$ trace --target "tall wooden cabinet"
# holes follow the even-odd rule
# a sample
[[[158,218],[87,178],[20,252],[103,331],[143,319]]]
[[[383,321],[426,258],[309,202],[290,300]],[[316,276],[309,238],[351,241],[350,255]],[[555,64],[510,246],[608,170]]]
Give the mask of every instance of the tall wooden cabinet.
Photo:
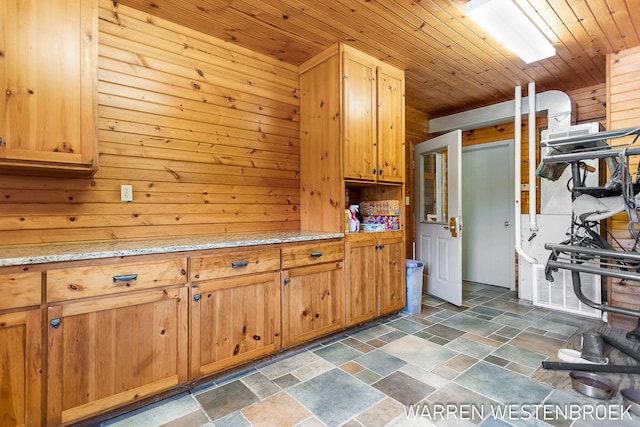
[[[0,274],[0,294],[4,297],[0,298],[0,426],[29,426],[36,427],[42,425],[42,390],[43,377],[42,373],[44,349],[42,343],[42,311],[39,306],[41,302],[41,273],[37,272],[13,273]]]
[[[301,229],[334,232],[344,231],[345,189],[350,186],[366,186],[370,197],[385,197],[404,201],[404,125],[405,115],[404,86],[404,72],[341,43],[333,46],[300,66],[301,114]]]
[[[96,98],[97,76],[97,39],[98,29],[97,0],[3,0],[0,4],[0,108],[0,170],[12,170],[63,173],[92,173],[97,167],[97,102]]]
[[[345,319],[347,325],[353,325],[404,308],[406,295],[404,248],[404,213],[405,127],[404,72],[340,42],[300,66],[301,114],[301,228],[331,232],[345,232],[346,189],[359,194],[359,200],[399,200],[401,210],[399,230],[380,234],[370,233],[346,234]]]

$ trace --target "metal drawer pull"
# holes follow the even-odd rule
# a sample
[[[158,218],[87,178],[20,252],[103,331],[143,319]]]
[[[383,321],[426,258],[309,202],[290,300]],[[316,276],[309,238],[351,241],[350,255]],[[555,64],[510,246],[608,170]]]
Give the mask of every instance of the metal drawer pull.
[[[324,254],[320,251],[316,252],[314,252],[310,253],[310,257],[313,258],[317,258],[322,256]]]
[[[248,261],[244,260],[245,261],[237,261],[231,262],[231,267],[234,268],[245,267],[248,265]]]
[[[113,276],[113,281],[114,283],[120,281],[126,281],[137,280],[137,274],[127,274],[129,275],[125,275]]]

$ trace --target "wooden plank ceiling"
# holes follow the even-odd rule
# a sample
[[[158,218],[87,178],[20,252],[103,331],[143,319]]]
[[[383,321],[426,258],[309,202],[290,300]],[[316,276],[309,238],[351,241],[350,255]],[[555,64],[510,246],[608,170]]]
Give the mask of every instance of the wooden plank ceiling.
[[[119,2],[155,16],[169,20],[224,40],[279,59],[287,63],[298,65],[337,41],[342,41],[398,67],[406,69],[407,104],[423,112],[432,118],[512,99],[515,86],[522,85],[526,95],[526,85],[534,80],[538,92],[549,90],[570,91],[604,83],[606,74],[605,54],[640,45],[640,2],[636,0],[518,0],[526,3],[536,11],[551,31],[552,42],[558,51],[556,56],[529,65],[501,47],[464,15],[465,0],[123,0]]]

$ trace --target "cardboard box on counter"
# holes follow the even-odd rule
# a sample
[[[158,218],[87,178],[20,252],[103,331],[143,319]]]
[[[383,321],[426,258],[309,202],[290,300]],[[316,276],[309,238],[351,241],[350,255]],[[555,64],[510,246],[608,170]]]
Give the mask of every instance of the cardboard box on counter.
[[[379,224],[383,225],[386,231],[399,230],[399,216],[391,215],[378,215],[374,216],[363,216],[363,224]]]
[[[400,204],[399,200],[375,200],[373,201],[362,201],[362,212],[364,216],[398,216],[401,214],[400,209]]]

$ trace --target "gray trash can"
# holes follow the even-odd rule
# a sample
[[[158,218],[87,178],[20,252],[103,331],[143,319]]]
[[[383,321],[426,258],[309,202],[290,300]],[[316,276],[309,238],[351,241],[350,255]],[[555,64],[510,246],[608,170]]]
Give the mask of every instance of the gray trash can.
[[[403,312],[410,314],[418,314],[421,310],[422,291],[423,273],[424,265],[421,261],[408,259],[406,261],[406,305]]]

